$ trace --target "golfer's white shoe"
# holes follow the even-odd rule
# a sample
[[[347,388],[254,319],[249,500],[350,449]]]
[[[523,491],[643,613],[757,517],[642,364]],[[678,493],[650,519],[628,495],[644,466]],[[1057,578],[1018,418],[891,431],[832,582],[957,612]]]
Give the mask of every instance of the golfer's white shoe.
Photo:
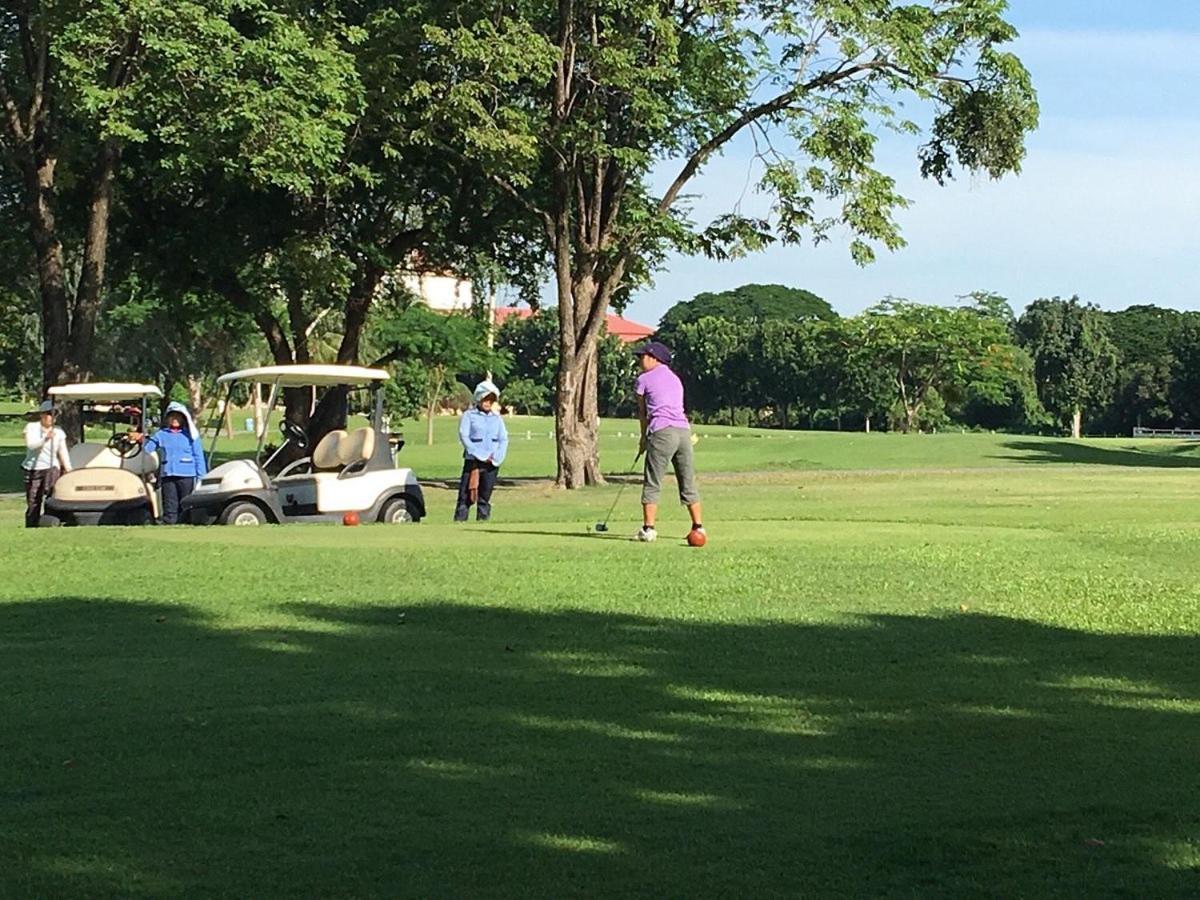
[[[656,540],[657,536],[656,528],[643,526],[634,535],[635,540],[643,542],[652,542]]]

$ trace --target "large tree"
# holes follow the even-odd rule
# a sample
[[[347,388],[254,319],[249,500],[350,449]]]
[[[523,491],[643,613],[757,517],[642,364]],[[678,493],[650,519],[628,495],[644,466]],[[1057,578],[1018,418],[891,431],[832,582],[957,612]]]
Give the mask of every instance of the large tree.
[[[816,319],[829,320],[837,318],[837,314],[827,301],[807,290],[774,284],[749,284],[727,291],[701,293],[689,300],[676,303],[663,316],[659,324],[659,334],[665,341],[683,324],[708,316],[764,321],[771,319],[794,320]]]
[[[366,340],[369,316],[379,302],[406,294],[398,276],[405,271],[452,272],[478,278],[477,286],[497,275],[496,258],[503,256],[507,280],[527,284],[534,282],[522,228],[513,222],[515,203],[489,179],[463,168],[459,160],[423,139],[422,116],[439,114],[443,105],[414,86],[423,74],[420,64],[426,45],[421,25],[441,8],[435,3],[396,4],[387,0],[366,0],[339,6],[340,50],[351,63],[360,99],[341,126],[336,156],[329,165],[313,171],[313,189],[253,182],[244,173],[213,166],[177,183],[156,184],[139,211],[144,229],[172,237],[151,242],[160,249],[153,261],[161,279],[189,290],[199,280],[209,292],[250,317],[260,331],[274,363],[304,363],[317,357],[319,339],[335,339],[326,360],[343,364],[371,361]],[[313,440],[339,422],[322,418],[310,422],[310,403],[302,391],[287,395],[287,420],[310,429]]]
[[[1019,339],[1033,358],[1035,378],[1040,399],[1046,408],[1068,427],[1072,437],[1080,438],[1084,412],[1099,410],[1111,400],[1118,364],[1118,351],[1111,339],[1108,320],[1097,307],[1080,302],[1078,296],[1065,300],[1057,298],[1035,300],[1018,319],[1016,327]]]
[[[673,366],[685,384],[688,410],[713,415],[727,409],[729,425],[735,424],[737,407],[758,406],[757,398],[750,395],[754,375],[749,356],[749,346],[755,327],[753,323],[714,317],[706,317],[680,327],[675,338]]]
[[[178,176],[204,160],[248,170],[256,179],[304,190],[337,149],[346,105],[353,99],[344,57],[330,38],[327,17],[304,7],[254,0],[29,0],[0,7],[0,152],[4,176],[16,181],[2,196],[18,204],[34,253],[41,303],[43,384],[86,377],[91,373],[96,327],[104,296],[114,192],[123,159],[131,147],[157,143],[159,175]]]
[[[904,4],[866,0],[803,0],[739,3],[722,0],[560,0],[475,0],[457,4],[425,26],[427,80],[421,92],[438,100],[428,126],[428,138],[474,164],[522,204],[542,232],[560,309],[560,357],[557,388],[558,481],[569,488],[598,481],[595,348],[608,306],[620,307],[631,288],[645,281],[673,249],[727,258],[777,240],[791,243],[849,232],[853,258],[866,263],[877,245],[896,249],[903,244],[893,212],[905,203],[891,178],[874,166],[876,135],[889,126],[928,136],[920,157],[922,174],[943,181],[959,167],[997,177],[1020,168],[1025,134],[1037,124],[1037,106],[1028,73],[1006,46],[1017,34],[1004,18],[1004,0],[957,0]],[[769,215],[759,218],[732,211],[701,227],[688,220],[685,193],[707,164],[739,138],[756,142],[760,185],[774,201]],[[919,128],[901,108],[910,101],[931,109],[927,129]],[[514,60],[531,65],[523,75]]]
[[[876,367],[888,374],[893,390],[892,398],[900,413],[899,425],[905,432],[919,429],[929,402],[960,399],[970,386],[996,397],[1012,362],[1010,353],[1011,345],[1003,325],[995,318],[978,315],[973,310],[918,304],[891,298],[868,310],[864,317],[864,344]]]

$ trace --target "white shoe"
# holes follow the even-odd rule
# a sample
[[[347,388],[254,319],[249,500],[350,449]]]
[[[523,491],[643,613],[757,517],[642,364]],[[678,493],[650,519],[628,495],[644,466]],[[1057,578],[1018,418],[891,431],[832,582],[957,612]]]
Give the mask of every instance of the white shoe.
[[[643,526],[635,534],[634,539],[643,542],[654,542],[657,538],[657,532],[655,528]]]

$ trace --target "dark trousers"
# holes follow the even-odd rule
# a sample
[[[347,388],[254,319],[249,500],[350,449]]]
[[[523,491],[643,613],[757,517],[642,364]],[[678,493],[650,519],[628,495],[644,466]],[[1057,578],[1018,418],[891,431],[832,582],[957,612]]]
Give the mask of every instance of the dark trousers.
[[[491,498],[498,475],[498,467],[486,462],[469,459],[464,461],[463,471],[461,476],[454,520],[460,522],[467,520],[469,508],[472,504],[470,493],[470,485],[472,469],[478,471],[478,491],[476,517],[478,521],[485,521],[491,518]]]
[[[181,501],[193,491],[195,483],[195,478],[188,476],[166,476],[161,478],[162,512],[161,523],[167,525],[178,524]]]
[[[27,506],[25,517],[25,527],[30,528],[38,527],[45,499],[49,496],[60,473],[58,467],[40,470],[24,470],[24,482]]]

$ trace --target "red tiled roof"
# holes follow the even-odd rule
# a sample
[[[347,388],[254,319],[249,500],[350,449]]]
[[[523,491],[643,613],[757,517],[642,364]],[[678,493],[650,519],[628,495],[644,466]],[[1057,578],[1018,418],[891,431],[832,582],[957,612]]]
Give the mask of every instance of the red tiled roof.
[[[606,327],[608,333],[617,337],[624,343],[633,343],[647,339],[654,334],[654,329],[650,327],[624,318],[609,312],[606,316]],[[530,308],[507,307],[498,307],[495,311],[495,325],[500,326],[510,317],[515,315],[521,318],[528,318],[534,313]]]

